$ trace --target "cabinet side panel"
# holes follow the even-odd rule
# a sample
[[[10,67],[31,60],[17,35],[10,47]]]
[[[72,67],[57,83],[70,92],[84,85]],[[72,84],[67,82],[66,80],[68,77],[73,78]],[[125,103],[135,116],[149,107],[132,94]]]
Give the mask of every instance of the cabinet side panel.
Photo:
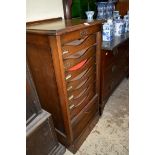
[[[29,64],[30,70],[32,74],[33,79],[36,86],[37,91],[42,107],[49,112],[52,113],[54,123],[56,128],[60,131],[65,134],[64,125],[64,121],[62,116],[59,98],[56,81],[55,77],[55,73],[53,67],[52,57],[50,49],[44,42],[46,43],[48,42],[46,36],[39,36],[35,35],[27,34],[27,61]],[[38,41],[34,43],[34,40],[36,40]],[[39,37],[39,41],[38,40]]]

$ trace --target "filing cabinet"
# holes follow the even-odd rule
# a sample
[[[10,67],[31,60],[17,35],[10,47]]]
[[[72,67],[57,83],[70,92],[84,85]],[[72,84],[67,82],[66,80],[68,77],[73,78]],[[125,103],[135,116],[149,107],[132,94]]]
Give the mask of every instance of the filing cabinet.
[[[93,21],[88,23],[86,20],[77,19],[65,20],[58,19],[57,21],[50,20],[31,23],[27,25],[27,59],[36,87],[41,104],[43,108],[52,114],[56,131],[59,141],[67,147],[71,152],[75,153],[79,148],[99,119],[99,106],[100,84],[100,66],[101,32],[101,27],[102,21]]]

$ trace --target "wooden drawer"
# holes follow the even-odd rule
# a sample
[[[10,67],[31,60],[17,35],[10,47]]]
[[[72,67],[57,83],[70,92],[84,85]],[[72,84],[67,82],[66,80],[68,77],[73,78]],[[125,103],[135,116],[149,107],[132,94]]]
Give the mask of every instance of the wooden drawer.
[[[87,125],[91,120],[95,114],[96,114],[98,110],[97,95],[96,95],[83,110],[73,119],[71,125],[72,123],[73,136],[75,140],[82,132],[87,126]]]
[[[77,96],[85,89],[90,85],[93,84],[95,84],[96,80],[95,74],[94,76],[92,76],[85,80],[81,83],[78,85],[77,89],[76,89],[71,86],[69,87],[67,91],[69,97],[70,96],[73,94],[75,96]]]
[[[110,51],[103,51],[104,53],[104,58],[105,56],[104,60],[103,64],[104,62],[104,67],[106,68],[107,67],[112,63],[114,62],[117,57],[118,51],[116,47],[114,50]]]
[[[117,86],[124,76],[123,67],[121,68],[119,68],[118,73],[114,76],[113,77],[108,79],[105,73],[105,77],[102,88],[102,97],[103,95],[102,100],[103,100],[110,96],[110,95],[115,88]]]
[[[74,90],[80,88],[84,81],[88,80],[89,78],[94,76],[96,71],[96,66],[95,65],[91,67],[90,67],[84,75],[82,74],[81,76],[81,74],[75,78],[77,78],[77,79],[73,81],[70,81],[66,82],[67,87],[67,91],[71,86],[73,91]]]
[[[82,100],[86,97],[87,97],[87,95],[91,92],[89,91],[94,91],[95,93],[95,88],[94,84],[91,84],[89,85],[82,90],[82,91],[75,95],[75,93],[72,94],[72,95],[68,97],[69,103],[70,104],[79,105]]]
[[[72,55],[79,51],[83,51],[82,50],[90,48],[92,45],[96,45],[96,36],[94,33],[93,35],[87,36],[86,37],[81,39],[75,40],[66,44],[62,46],[62,51],[63,57],[64,59],[70,56],[71,55]]]
[[[129,40],[126,41],[117,47],[118,51],[119,51],[118,54],[119,57],[123,57],[121,56],[126,57],[124,56],[129,54]]]
[[[115,79],[120,72],[120,68],[121,68],[120,64],[116,61],[117,62],[113,63],[105,70],[104,75],[104,88],[106,89],[109,84],[111,81],[111,80]]]
[[[86,60],[86,61],[90,58],[96,55],[96,46],[92,46],[88,49],[85,49],[82,51],[77,52],[75,56],[75,54],[70,56],[71,57],[68,57],[63,61],[65,70],[68,71],[69,69],[72,70],[71,68],[74,66],[74,67],[80,63],[82,61]]]
[[[79,39],[84,38],[87,36],[97,32],[101,31],[101,25],[97,25],[93,26],[86,28],[74,31],[69,33],[64,33],[66,34],[61,35],[61,42],[63,46],[64,44],[72,41],[75,40]]]
[[[85,60],[81,62],[67,71],[65,71],[65,77],[69,77],[71,78],[66,78],[66,81],[73,81],[78,75],[83,73],[87,71],[90,67],[94,65],[95,61],[95,57],[91,57],[91,58]]]
[[[103,98],[102,96],[102,101],[108,97],[109,97],[109,96],[114,88],[117,82],[117,80],[116,79],[112,79],[109,81],[110,82],[106,84],[106,88],[105,86],[103,90],[102,88],[102,94]]]
[[[82,99],[80,103],[79,101],[79,103],[75,105],[75,103],[71,105],[70,106],[70,111],[71,119],[72,119],[80,113],[80,112],[89,102],[95,95],[95,92],[93,91],[89,91],[88,95],[83,98],[83,101]]]

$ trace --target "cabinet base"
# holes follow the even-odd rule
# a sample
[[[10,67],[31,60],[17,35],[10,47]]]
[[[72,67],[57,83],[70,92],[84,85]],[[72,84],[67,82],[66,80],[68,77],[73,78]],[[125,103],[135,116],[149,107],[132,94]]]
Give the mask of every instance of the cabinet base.
[[[88,125],[87,127],[81,134],[73,143],[73,144],[68,147],[67,149],[71,151],[71,152],[75,154],[85,140],[88,136],[94,127],[97,123],[99,119],[100,115],[99,117],[99,113],[97,113],[94,118]]]

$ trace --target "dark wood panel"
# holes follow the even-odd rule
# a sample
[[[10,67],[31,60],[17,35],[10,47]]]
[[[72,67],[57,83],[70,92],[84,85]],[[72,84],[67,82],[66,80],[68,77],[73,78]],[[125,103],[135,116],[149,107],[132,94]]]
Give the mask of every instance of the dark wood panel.
[[[26,124],[30,123],[35,117],[37,117],[38,114],[42,112],[42,111],[38,98],[37,92],[36,92],[34,84],[29,70],[28,63],[26,66]]]
[[[121,16],[123,16],[128,13],[127,12],[129,9],[129,0],[119,0],[116,5],[116,10],[119,10]]]
[[[45,112],[47,111],[41,111],[43,112],[39,115],[37,116],[40,117],[35,119],[27,126],[27,130],[26,147],[26,154],[29,155],[39,155],[56,154],[63,155],[65,151],[65,148],[61,145],[58,143],[57,138],[55,134],[53,123],[49,113]]]
[[[101,53],[101,89],[100,108],[100,114],[102,113],[104,108],[105,104],[112,93],[118,85],[123,79],[124,77],[128,76],[129,72],[129,39],[123,40],[123,38],[122,37],[122,42],[120,41],[119,45],[118,45],[114,48],[111,50],[105,50],[103,49]]]
[[[61,113],[60,107],[60,103],[59,98],[57,87],[54,70],[53,68],[53,64],[51,59],[52,55],[50,53],[51,51],[49,47],[44,46],[44,47],[37,45],[37,46],[33,44],[27,44],[27,57],[28,63],[30,67],[34,80],[36,84],[36,87],[40,101],[41,104],[44,109],[53,114],[53,118],[55,126],[55,127],[63,133],[65,134],[64,126],[63,121],[63,117]]]

